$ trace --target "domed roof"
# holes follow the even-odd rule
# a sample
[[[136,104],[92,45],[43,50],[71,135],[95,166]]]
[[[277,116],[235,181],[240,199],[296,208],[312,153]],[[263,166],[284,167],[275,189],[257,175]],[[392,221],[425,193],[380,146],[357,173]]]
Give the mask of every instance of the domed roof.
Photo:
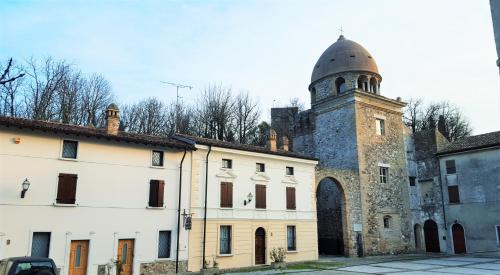
[[[354,41],[348,40],[341,34],[336,42],[326,49],[317,62],[312,73],[311,82],[314,82],[326,76],[342,72],[351,71],[364,71],[378,74],[378,68],[374,59],[368,51],[362,46]]]
[[[107,110],[111,110],[109,109],[114,110],[119,110],[118,106],[114,103],[111,103],[107,108]]]

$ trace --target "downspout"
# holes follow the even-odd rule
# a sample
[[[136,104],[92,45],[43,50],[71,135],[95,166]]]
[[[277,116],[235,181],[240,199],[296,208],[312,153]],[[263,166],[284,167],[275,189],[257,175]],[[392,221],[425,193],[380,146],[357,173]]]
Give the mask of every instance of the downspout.
[[[204,211],[203,232],[203,254],[202,261],[203,259],[202,265],[202,269],[206,268],[205,264],[206,254],[206,233],[207,213],[207,203],[208,183],[208,170],[209,156],[211,152],[212,148],[209,144],[209,149],[206,156],[205,179],[205,190],[204,207]]]
[[[441,166],[440,158],[441,157],[437,156],[438,163],[439,179],[440,186],[441,192],[442,207],[443,213],[444,225],[444,229],[447,230],[447,225],[445,208],[444,195],[443,185],[442,181]]]
[[[184,149],[184,153],[179,167],[179,185],[178,206],[178,210],[177,225],[177,229],[176,250],[176,265],[175,272],[178,273],[179,259],[179,247],[180,227],[181,206],[182,185],[182,173],[183,163],[186,155],[187,149]]]

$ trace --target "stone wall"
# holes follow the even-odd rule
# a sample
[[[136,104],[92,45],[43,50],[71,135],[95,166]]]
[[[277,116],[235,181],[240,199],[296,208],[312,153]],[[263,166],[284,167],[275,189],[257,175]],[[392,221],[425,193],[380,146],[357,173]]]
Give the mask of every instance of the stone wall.
[[[282,148],[282,137],[286,135],[289,139],[289,144],[290,148],[293,147],[293,139],[290,137],[293,137],[293,131],[296,119],[298,112],[298,107],[286,107],[284,108],[271,108],[271,128],[276,131],[277,135],[277,144],[278,148]]]
[[[156,275],[175,274],[175,264],[176,266],[175,260],[166,260],[164,261],[157,261],[149,263],[141,263],[140,266],[140,275]],[[187,271],[187,261],[179,261],[179,272],[183,272]]]

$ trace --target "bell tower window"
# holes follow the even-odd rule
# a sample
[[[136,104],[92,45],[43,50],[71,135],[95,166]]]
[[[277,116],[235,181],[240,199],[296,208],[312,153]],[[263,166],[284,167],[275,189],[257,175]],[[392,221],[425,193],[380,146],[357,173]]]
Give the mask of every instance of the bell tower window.
[[[347,86],[344,78],[340,77],[338,78],[337,78],[335,82],[336,88],[337,95],[338,94],[340,94],[346,91],[347,90]]]

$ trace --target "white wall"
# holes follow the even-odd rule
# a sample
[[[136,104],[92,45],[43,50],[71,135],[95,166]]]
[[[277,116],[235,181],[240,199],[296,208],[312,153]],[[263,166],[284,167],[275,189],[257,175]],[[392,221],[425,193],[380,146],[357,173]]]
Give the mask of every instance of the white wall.
[[[213,147],[209,157],[207,218],[238,219],[302,219],[309,220],[315,218],[315,202],[313,202],[316,161],[228,149]],[[192,210],[197,213],[197,217],[203,217],[203,213],[205,190],[205,162],[208,149],[206,146],[199,146],[193,157],[198,165],[198,200],[194,202],[197,207]],[[233,183],[233,209],[220,209],[220,183],[225,181]],[[255,184],[266,184],[266,210],[255,209]],[[295,187],[296,191],[296,210],[286,210],[286,186]],[[233,167],[229,170],[221,168],[223,159],[232,159]],[[257,162],[265,164],[265,172],[261,174],[255,172]],[[294,177],[286,176],[285,166],[294,166]],[[254,196],[250,204],[244,205],[244,201],[250,192]],[[269,180],[257,180],[267,178]]]
[[[0,258],[30,255],[32,231],[51,231],[50,255],[59,267],[63,267],[62,274],[67,274],[67,266],[69,259],[69,245],[71,239],[90,239],[89,267],[88,274],[96,274],[98,264],[105,264],[116,257],[117,240],[121,238],[135,238],[135,249],[134,274],[138,274],[140,262],[152,262],[157,258],[158,230],[172,230],[171,258],[175,260],[179,171],[179,164],[184,151],[165,151],[165,168],[151,168],[151,152],[153,148],[132,144],[54,134],[46,134],[29,130],[15,130],[0,127]],[[78,174],[76,201],[77,207],[54,206],[59,173],[67,173]],[[165,209],[148,209],[149,187],[149,179],[165,180]],[[62,138],[79,140],[78,157],[77,161],[60,159]],[[182,210],[189,207],[190,174],[190,152],[188,152],[184,164]],[[180,252],[180,260],[187,260],[187,232],[181,227]],[[32,183],[24,199],[20,198],[21,184],[26,178]],[[21,137],[20,145],[13,142],[15,137]]]

